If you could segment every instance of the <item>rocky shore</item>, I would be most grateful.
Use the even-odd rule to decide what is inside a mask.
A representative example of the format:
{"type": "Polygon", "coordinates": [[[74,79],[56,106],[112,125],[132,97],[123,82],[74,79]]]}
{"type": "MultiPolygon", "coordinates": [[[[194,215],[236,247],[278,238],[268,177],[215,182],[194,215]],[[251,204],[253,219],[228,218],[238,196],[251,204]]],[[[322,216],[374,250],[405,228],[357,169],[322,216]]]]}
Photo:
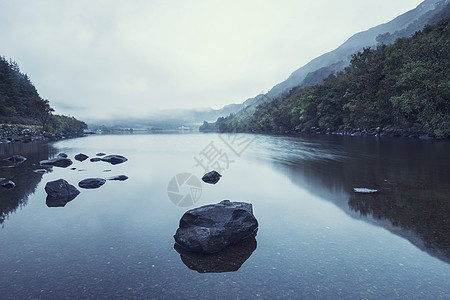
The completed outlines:
{"type": "Polygon", "coordinates": [[[54,134],[47,133],[42,131],[39,127],[35,126],[13,125],[0,125],[0,144],[27,142],[30,142],[36,140],[46,140],[50,141],[71,138],[77,137],[84,136],[84,134],[54,134]]]}
{"type": "MultiPolygon", "coordinates": [[[[405,128],[397,127],[391,125],[383,127],[379,127],[366,129],[354,128],[340,128],[336,130],[327,129],[323,129],[315,127],[310,128],[308,133],[313,134],[341,135],[346,136],[365,136],[388,137],[392,137],[415,138],[425,140],[439,139],[440,140],[445,139],[449,139],[450,136],[445,137],[441,137],[437,136],[427,133],[421,125],[417,124],[409,128],[405,128]]],[[[292,133],[299,133],[295,129],[292,133]]]]}

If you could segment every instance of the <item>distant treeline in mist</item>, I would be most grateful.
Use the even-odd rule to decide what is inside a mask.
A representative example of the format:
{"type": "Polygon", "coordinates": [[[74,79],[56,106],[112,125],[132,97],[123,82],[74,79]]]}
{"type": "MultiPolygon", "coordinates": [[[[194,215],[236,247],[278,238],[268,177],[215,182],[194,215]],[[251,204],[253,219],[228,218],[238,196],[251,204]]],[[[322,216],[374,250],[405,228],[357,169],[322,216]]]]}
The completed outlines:
{"type": "Polygon", "coordinates": [[[367,129],[379,127],[394,126],[398,128],[417,128],[429,134],[440,137],[448,137],[450,132],[450,27],[448,18],[432,26],[427,26],[409,38],[401,38],[389,46],[381,45],[375,49],[368,48],[352,56],[351,62],[344,72],[331,75],[320,84],[306,89],[293,89],[287,94],[259,105],[253,114],[244,111],[217,119],[216,123],[204,123],[200,130],[217,130],[223,132],[286,132],[290,131],[305,132],[326,132],[343,130],[347,128],[356,129],[367,129]]]}
{"type": "Polygon", "coordinates": [[[75,134],[83,132],[88,126],[83,122],[72,117],[51,114],[54,110],[50,105],[48,100],[42,99],[27,74],[21,73],[19,66],[15,61],[11,60],[7,61],[4,57],[0,57],[0,124],[14,124],[42,126],[42,130],[49,133],[75,134]]]}

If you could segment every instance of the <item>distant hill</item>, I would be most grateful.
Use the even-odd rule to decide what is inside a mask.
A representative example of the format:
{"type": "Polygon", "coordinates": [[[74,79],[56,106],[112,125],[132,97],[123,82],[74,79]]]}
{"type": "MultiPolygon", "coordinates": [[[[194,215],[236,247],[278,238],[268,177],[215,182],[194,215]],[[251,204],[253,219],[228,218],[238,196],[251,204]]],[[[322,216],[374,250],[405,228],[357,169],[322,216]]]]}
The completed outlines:
{"type": "Polygon", "coordinates": [[[286,80],[274,86],[268,93],[252,98],[248,99],[240,105],[240,109],[245,109],[253,111],[258,104],[277,98],[287,93],[292,89],[298,87],[305,88],[320,83],[331,74],[343,70],[349,65],[352,54],[356,53],[367,47],[375,48],[381,44],[391,44],[397,39],[403,37],[409,37],[417,31],[422,30],[427,23],[431,25],[436,23],[443,18],[450,17],[450,5],[449,0],[424,0],[418,7],[399,16],[387,23],[375,27],[363,32],[358,33],[349,38],[346,42],[336,49],[320,56],[314,59],[309,63],[293,72],[286,80]]]}

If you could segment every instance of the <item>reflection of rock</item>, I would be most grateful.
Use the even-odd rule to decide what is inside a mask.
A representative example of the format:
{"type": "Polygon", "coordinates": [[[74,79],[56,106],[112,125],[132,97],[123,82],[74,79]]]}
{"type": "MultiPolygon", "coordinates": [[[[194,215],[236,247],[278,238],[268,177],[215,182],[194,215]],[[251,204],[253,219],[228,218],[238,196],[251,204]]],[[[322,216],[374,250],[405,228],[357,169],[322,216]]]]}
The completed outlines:
{"type": "Polygon", "coordinates": [[[243,202],[230,202],[228,199],[216,204],[207,205],[187,211],[181,218],[179,226],[174,237],[176,242],[185,249],[190,251],[204,253],[213,253],[218,252],[226,247],[237,243],[256,232],[258,227],[258,223],[253,213],[251,204],[243,202]]]}
{"type": "Polygon", "coordinates": [[[62,206],[60,205],[49,205],[48,202],[55,203],[60,203],[64,202],[64,204],[72,200],[80,193],[77,188],[67,182],[63,179],[53,181],[49,182],[48,181],[45,187],[45,190],[48,195],[46,202],[48,206],[62,206]]]}
{"type": "Polygon", "coordinates": [[[81,162],[87,159],[88,157],[88,156],[82,153],[80,153],[74,156],[76,157],[73,157],[77,160],[81,162]]]}
{"type": "Polygon", "coordinates": [[[88,178],[79,182],[78,185],[80,188],[89,189],[93,189],[101,187],[106,181],[105,179],[99,178],[88,178]]]}
{"type": "Polygon", "coordinates": [[[206,183],[212,184],[216,184],[220,179],[222,176],[217,171],[213,170],[213,171],[206,173],[202,178],[202,180],[206,183]]]}
{"type": "Polygon", "coordinates": [[[44,160],[40,162],[40,165],[45,166],[53,166],[65,168],[71,165],[72,163],[72,161],[70,159],[61,157],[56,157],[56,158],[49,160],[44,160]]]}
{"type": "Polygon", "coordinates": [[[180,258],[187,267],[200,273],[210,273],[233,272],[238,270],[242,265],[251,255],[257,247],[257,243],[255,238],[256,234],[254,234],[239,242],[239,243],[226,248],[218,253],[208,254],[201,254],[187,251],[175,243],[174,248],[180,254],[180,258]]]}
{"type": "Polygon", "coordinates": [[[108,162],[114,165],[122,163],[128,160],[124,156],[118,155],[109,155],[104,157],[100,159],[105,162],[108,162]]]}
{"type": "Polygon", "coordinates": [[[11,162],[9,163],[19,164],[25,161],[27,158],[23,156],[19,155],[11,155],[13,156],[3,159],[6,161],[11,162]]]}
{"type": "Polygon", "coordinates": [[[11,189],[15,187],[16,186],[14,182],[12,180],[8,180],[6,183],[1,184],[1,186],[7,189],[11,189]]]}
{"type": "Polygon", "coordinates": [[[109,177],[108,180],[123,181],[127,180],[128,178],[128,176],[124,175],[119,175],[117,176],[109,177]]]}

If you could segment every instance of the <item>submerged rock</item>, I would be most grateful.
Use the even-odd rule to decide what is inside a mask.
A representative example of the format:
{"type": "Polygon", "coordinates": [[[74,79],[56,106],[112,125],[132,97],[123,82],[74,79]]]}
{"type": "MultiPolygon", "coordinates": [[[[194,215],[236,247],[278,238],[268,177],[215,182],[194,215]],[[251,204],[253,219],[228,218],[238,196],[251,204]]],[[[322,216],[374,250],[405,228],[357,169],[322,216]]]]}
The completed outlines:
{"type": "Polygon", "coordinates": [[[202,178],[202,180],[206,183],[212,184],[216,184],[220,179],[223,176],[216,171],[214,169],[213,171],[206,173],[202,178]]]}
{"type": "Polygon", "coordinates": [[[12,180],[8,180],[8,181],[0,185],[3,187],[7,189],[11,189],[15,187],[16,186],[14,182],[12,180]]]}
{"type": "Polygon", "coordinates": [[[110,163],[113,165],[119,164],[124,162],[128,160],[128,159],[123,156],[119,155],[109,155],[107,156],[103,156],[105,157],[101,158],[102,161],[110,163]]]}
{"type": "Polygon", "coordinates": [[[117,176],[113,176],[108,178],[108,180],[120,181],[124,181],[128,179],[128,176],[124,175],[119,175],[117,176]]]}
{"type": "Polygon", "coordinates": [[[76,155],[75,156],[74,158],[79,161],[81,162],[87,159],[88,158],[89,158],[88,156],[82,153],[80,153],[76,155]]]}
{"type": "Polygon", "coordinates": [[[46,187],[45,185],[45,190],[48,196],[46,201],[53,201],[62,200],[67,202],[72,200],[80,193],[78,189],[63,179],[58,179],[58,180],[47,182],[46,187]]]}
{"type": "Polygon", "coordinates": [[[50,160],[46,160],[40,161],[40,165],[43,166],[53,166],[65,168],[71,165],[72,165],[72,161],[70,159],[62,157],[57,157],[55,158],[50,160]]]}
{"type": "Polygon", "coordinates": [[[3,160],[10,162],[10,163],[19,164],[25,161],[26,159],[27,161],[27,158],[23,156],[19,155],[13,155],[13,156],[6,158],[3,160]]]}
{"type": "Polygon", "coordinates": [[[375,193],[379,191],[375,189],[363,188],[354,188],[354,190],[353,188],[354,192],[359,193],[375,193]]]}
{"type": "Polygon", "coordinates": [[[180,255],[181,260],[187,267],[200,273],[211,273],[234,272],[238,270],[242,265],[253,253],[257,246],[257,242],[255,238],[256,234],[253,234],[237,244],[228,247],[218,253],[208,254],[207,255],[188,251],[182,248],[177,244],[175,242],[174,248],[180,255]]]}
{"type": "Polygon", "coordinates": [[[187,250],[206,254],[219,252],[228,246],[235,244],[256,233],[258,227],[258,223],[253,213],[252,204],[243,202],[230,202],[228,199],[216,204],[207,205],[187,211],[181,218],[179,226],[174,237],[177,244],[187,250]]]}
{"type": "Polygon", "coordinates": [[[98,188],[105,184],[106,180],[102,178],[88,178],[79,182],[78,185],[80,188],[89,189],[93,189],[98,188]]]}

